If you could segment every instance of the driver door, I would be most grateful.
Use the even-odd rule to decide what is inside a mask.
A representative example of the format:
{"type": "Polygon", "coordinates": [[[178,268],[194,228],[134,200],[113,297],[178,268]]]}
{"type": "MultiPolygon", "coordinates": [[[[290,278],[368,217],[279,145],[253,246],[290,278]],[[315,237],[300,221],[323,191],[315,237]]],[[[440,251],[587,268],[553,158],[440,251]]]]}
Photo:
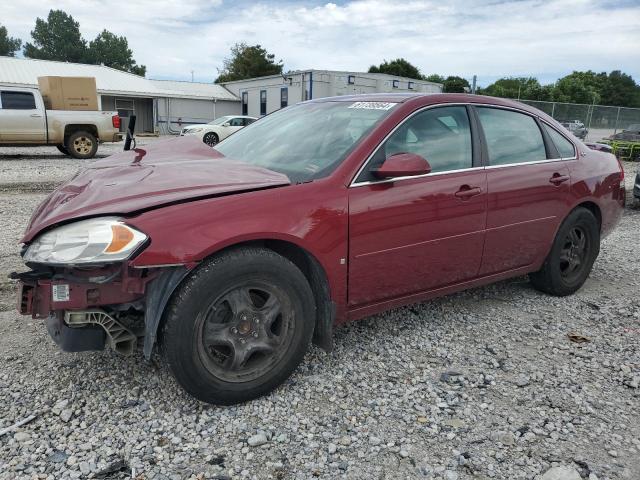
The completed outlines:
{"type": "Polygon", "coordinates": [[[464,105],[425,109],[409,117],[379,148],[349,188],[349,304],[351,308],[394,299],[466,281],[477,277],[481,263],[487,212],[487,182],[485,170],[479,164],[479,148],[473,148],[472,130],[467,109],[464,105]],[[387,157],[400,152],[416,153],[426,159],[431,167],[431,173],[413,177],[379,180],[372,173],[387,157]]]}

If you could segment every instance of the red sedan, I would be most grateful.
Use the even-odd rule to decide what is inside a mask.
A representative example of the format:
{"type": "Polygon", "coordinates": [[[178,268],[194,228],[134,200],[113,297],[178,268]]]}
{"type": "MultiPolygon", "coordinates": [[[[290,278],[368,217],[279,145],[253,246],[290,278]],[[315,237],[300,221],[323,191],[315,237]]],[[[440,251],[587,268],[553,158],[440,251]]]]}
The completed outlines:
{"type": "Polygon", "coordinates": [[[29,271],[13,275],[20,280],[19,306],[21,313],[46,320],[50,334],[65,351],[101,350],[107,344],[120,353],[131,353],[139,342],[147,359],[158,345],[179,383],[190,393],[205,402],[230,404],[262,396],[283,382],[300,363],[311,341],[330,350],[333,326],[392,308],[529,273],[533,287],[553,295],[571,295],[583,285],[599,252],[600,240],[613,229],[622,214],[624,197],[623,169],[612,154],[591,150],[544,113],[519,103],[495,98],[459,94],[417,95],[379,95],[319,99],[280,110],[241,130],[212,149],[193,138],[171,139],[98,161],[53,192],[35,212],[25,233],[23,256],[29,271]]]}

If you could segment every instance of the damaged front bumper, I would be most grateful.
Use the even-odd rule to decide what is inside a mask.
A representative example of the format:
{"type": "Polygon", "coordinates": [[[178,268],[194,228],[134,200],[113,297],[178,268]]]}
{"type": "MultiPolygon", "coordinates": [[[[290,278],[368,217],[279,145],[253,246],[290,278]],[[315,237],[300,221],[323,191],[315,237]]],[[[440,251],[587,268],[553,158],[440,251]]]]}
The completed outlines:
{"type": "Polygon", "coordinates": [[[144,355],[150,358],[157,335],[157,331],[164,309],[176,287],[191,269],[184,266],[177,266],[139,269],[131,268],[125,265],[114,265],[87,269],[63,269],[41,266],[37,266],[31,271],[11,274],[10,277],[18,281],[17,310],[24,315],[30,315],[36,319],[47,319],[47,331],[62,350],[74,352],[96,350],[102,350],[106,344],[119,354],[128,355],[134,352],[139,339],[144,339],[144,355]]]}

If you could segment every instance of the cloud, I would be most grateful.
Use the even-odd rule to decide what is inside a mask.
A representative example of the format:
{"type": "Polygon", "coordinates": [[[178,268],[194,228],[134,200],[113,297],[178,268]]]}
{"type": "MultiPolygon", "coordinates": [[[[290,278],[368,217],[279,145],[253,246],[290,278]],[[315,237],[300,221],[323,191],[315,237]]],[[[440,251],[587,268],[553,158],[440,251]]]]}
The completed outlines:
{"type": "Polygon", "coordinates": [[[604,0],[598,1],[576,0],[471,1],[455,0],[447,2],[435,1],[358,0],[329,3],[288,1],[284,2],[213,0],[149,0],[122,2],[110,0],[63,0],[59,1],[23,0],[0,6],[0,18],[11,34],[28,41],[36,16],[45,17],[50,8],[61,8],[80,22],[83,35],[90,40],[104,28],[127,37],[138,62],[147,65],[149,77],[189,79],[192,69],[197,80],[211,81],[234,42],[259,43],[284,61],[286,69],[314,68],[363,70],[386,59],[403,57],[415,64],[425,73],[457,74],[469,78],[475,73],[483,80],[508,75],[534,75],[549,80],[575,70],[609,71],[618,68],[640,79],[640,56],[637,52],[640,36],[637,21],[640,16],[640,6],[637,2],[604,0]]]}

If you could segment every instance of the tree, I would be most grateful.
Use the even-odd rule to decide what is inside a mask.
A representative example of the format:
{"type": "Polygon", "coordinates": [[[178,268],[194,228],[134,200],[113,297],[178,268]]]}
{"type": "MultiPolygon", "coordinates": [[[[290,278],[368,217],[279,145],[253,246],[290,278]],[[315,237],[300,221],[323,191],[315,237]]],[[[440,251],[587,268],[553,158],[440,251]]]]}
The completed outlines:
{"type": "Polygon", "coordinates": [[[559,79],[556,83],[553,89],[553,100],[558,102],[588,104],[598,104],[600,100],[600,96],[595,86],[591,85],[588,79],[582,78],[578,75],[571,74],[559,79]]]}
{"type": "Polygon", "coordinates": [[[87,47],[86,42],[81,36],[78,23],[71,16],[60,10],[50,10],[46,21],[39,18],[36,19],[35,29],[31,33],[34,43],[26,43],[23,55],[30,58],[85,63],[87,58],[87,47]]]}
{"type": "Polygon", "coordinates": [[[14,57],[16,51],[20,50],[22,43],[21,39],[9,37],[6,27],[0,25],[0,56],[7,56],[14,57]]]}
{"type": "Polygon", "coordinates": [[[415,79],[421,79],[422,76],[418,68],[413,65],[403,58],[399,58],[389,62],[385,61],[378,66],[372,65],[367,72],[372,73],[381,73],[415,79]]]}
{"type": "Polygon", "coordinates": [[[469,82],[465,79],[461,77],[457,76],[448,76],[444,81],[443,92],[448,93],[463,93],[468,90],[470,86],[469,82]]]}
{"type": "Polygon", "coordinates": [[[219,71],[219,75],[215,82],[219,83],[231,81],[271,75],[282,74],[283,68],[282,60],[275,62],[275,55],[270,53],[259,45],[250,46],[243,42],[237,43],[231,48],[231,56],[227,58],[223,61],[223,69],[219,71]]]}
{"type": "Polygon", "coordinates": [[[137,65],[134,59],[132,50],[129,48],[127,39],[123,36],[118,36],[104,29],[93,41],[89,42],[88,55],[89,63],[100,64],[120,70],[130,72],[145,77],[146,69],[145,65],[137,65]]]}
{"type": "Polygon", "coordinates": [[[601,104],[608,105],[630,107],[640,107],[640,86],[638,86],[632,77],[618,70],[611,72],[607,77],[600,90],[601,104]]]}
{"type": "Polygon", "coordinates": [[[479,89],[478,93],[497,97],[532,100],[551,100],[551,94],[550,88],[542,86],[536,78],[530,77],[506,77],[498,80],[484,89],[479,89]]]}
{"type": "Polygon", "coordinates": [[[438,74],[432,74],[427,76],[423,77],[426,81],[444,84],[445,80],[445,77],[438,74]]]}

